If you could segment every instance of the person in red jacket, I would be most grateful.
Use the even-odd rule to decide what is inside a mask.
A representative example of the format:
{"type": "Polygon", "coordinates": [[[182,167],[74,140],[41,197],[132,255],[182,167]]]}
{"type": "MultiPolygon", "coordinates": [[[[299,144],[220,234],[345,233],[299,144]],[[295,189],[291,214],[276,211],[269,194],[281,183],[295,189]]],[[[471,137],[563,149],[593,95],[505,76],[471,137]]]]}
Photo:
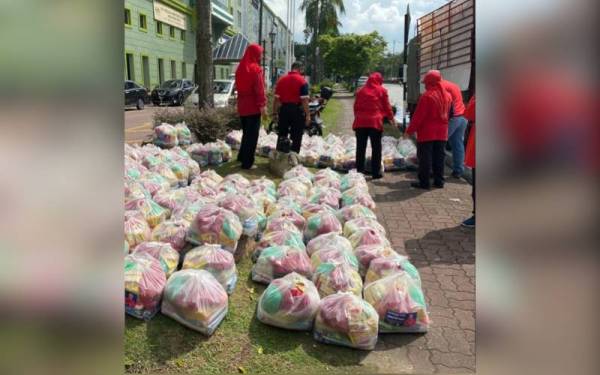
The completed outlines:
{"type": "Polygon", "coordinates": [[[411,183],[412,187],[429,190],[430,186],[430,175],[433,168],[434,187],[443,189],[444,183],[443,175],[445,154],[445,144],[448,138],[448,126],[452,103],[452,97],[441,85],[442,78],[440,72],[436,70],[430,70],[424,77],[423,82],[427,91],[419,98],[416,108],[406,132],[405,137],[413,133],[417,133],[417,156],[419,164],[418,171],[418,182],[411,183]]]}
{"type": "Polygon", "coordinates": [[[354,114],[355,118],[352,127],[356,135],[356,168],[358,172],[364,173],[365,163],[365,156],[368,138],[370,139],[372,151],[371,164],[371,173],[373,179],[377,179],[382,178],[381,168],[382,148],[381,142],[383,130],[383,121],[386,117],[395,127],[395,121],[391,105],[390,105],[387,91],[382,85],[383,79],[380,73],[375,72],[370,75],[364,87],[357,92],[354,104],[354,114]]]}
{"type": "Polygon", "coordinates": [[[449,120],[448,141],[451,147],[452,153],[452,161],[453,167],[452,176],[455,178],[460,178],[464,172],[464,159],[465,155],[464,140],[465,131],[468,123],[464,116],[465,106],[463,101],[461,89],[457,84],[446,80],[442,80],[442,87],[451,95],[453,108],[452,116],[449,120]]]}
{"type": "Polygon", "coordinates": [[[260,61],[263,51],[262,47],[257,44],[250,44],[247,48],[239,64],[235,74],[235,83],[237,91],[237,109],[241,121],[243,133],[240,149],[238,155],[238,161],[240,161],[242,169],[250,169],[254,163],[254,157],[259,135],[261,120],[261,115],[266,116],[266,99],[263,73],[260,65],[260,61]]]}
{"type": "Polygon", "coordinates": [[[475,128],[475,96],[473,95],[468,103],[463,116],[471,123],[471,129],[469,132],[466,150],[466,155],[464,164],[472,169],[472,188],[473,210],[473,216],[463,221],[462,225],[468,227],[475,227],[475,185],[476,181],[475,168],[476,164],[475,153],[475,139],[476,135],[475,128]]]}

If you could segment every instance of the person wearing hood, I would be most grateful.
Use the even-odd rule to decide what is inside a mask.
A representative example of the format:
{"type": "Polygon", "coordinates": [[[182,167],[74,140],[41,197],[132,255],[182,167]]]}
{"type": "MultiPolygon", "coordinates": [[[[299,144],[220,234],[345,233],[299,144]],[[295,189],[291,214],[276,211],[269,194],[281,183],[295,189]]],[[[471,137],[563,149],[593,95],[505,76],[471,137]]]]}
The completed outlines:
{"type": "Polygon", "coordinates": [[[358,172],[364,173],[365,167],[365,157],[367,142],[370,139],[372,151],[371,163],[371,173],[373,179],[377,179],[382,178],[381,166],[382,156],[382,146],[383,120],[386,118],[395,125],[394,115],[389,100],[387,91],[383,86],[383,79],[380,73],[375,72],[370,75],[365,85],[356,94],[354,105],[354,121],[352,127],[356,135],[356,168],[358,172]]]}
{"type": "Polygon", "coordinates": [[[443,88],[452,96],[453,115],[449,120],[449,127],[448,142],[451,146],[452,154],[453,168],[452,177],[459,178],[463,175],[464,171],[465,150],[464,141],[464,137],[468,122],[464,116],[465,108],[460,87],[453,82],[442,79],[441,83],[443,88]]]}
{"type": "Polygon", "coordinates": [[[440,71],[430,70],[423,78],[426,90],[419,99],[416,108],[406,132],[405,137],[416,132],[417,137],[418,181],[411,183],[412,187],[429,190],[431,186],[430,182],[431,170],[433,169],[434,188],[444,188],[444,171],[445,145],[448,138],[448,126],[452,108],[452,97],[443,87],[441,83],[442,79],[440,71]]]}
{"type": "Polygon", "coordinates": [[[262,47],[257,44],[250,44],[246,49],[242,59],[239,64],[235,74],[235,83],[237,91],[237,109],[240,117],[243,133],[240,149],[238,155],[238,161],[240,161],[242,169],[249,169],[253,167],[255,153],[258,140],[261,121],[261,115],[266,116],[266,99],[263,73],[260,65],[260,61],[263,51],[262,47]]]}

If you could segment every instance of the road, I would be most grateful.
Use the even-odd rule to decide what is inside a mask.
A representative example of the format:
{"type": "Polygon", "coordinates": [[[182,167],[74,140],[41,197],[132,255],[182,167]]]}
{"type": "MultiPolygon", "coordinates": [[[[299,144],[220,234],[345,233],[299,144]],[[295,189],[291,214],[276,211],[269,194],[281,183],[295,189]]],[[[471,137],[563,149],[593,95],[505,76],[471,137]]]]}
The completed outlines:
{"type": "Polygon", "coordinates": [[[403,89],[402,85],[398,84],[384,84],[383,86],[388,90],[389,98],[392,105],[396,105],[399,106],[402,104],[403,98],[403,89]]]}
{"type": "MultiPolygon", "coordinates": [[[[155,112],[166,107],[155,107],[147,104],[145,110],[127,109],[124,112],[125,136],[125,141],[128,143],[138,143],[147,138],[148,135],[152,134],[152,126],[153,116],[155,112]]],[[[169,107],[169,109],[180,109],[183,107],[179,106],[180,107],[169,107]]]]}

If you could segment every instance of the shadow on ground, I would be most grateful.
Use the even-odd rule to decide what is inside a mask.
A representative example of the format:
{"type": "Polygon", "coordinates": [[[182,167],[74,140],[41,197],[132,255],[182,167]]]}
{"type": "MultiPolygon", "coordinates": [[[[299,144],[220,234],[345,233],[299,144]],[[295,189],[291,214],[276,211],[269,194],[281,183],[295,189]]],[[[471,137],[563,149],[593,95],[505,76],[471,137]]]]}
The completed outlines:
{"type": "Polygon", "coordinates": [[[464,264],[475,264],[475,247],[474,236],[472,235],[473,229],[460,226],[431,231],[419,239],[412,239],[405,241],[405,251],[417,267],[436,264],[445,264],[449,265],[464,264]]]}

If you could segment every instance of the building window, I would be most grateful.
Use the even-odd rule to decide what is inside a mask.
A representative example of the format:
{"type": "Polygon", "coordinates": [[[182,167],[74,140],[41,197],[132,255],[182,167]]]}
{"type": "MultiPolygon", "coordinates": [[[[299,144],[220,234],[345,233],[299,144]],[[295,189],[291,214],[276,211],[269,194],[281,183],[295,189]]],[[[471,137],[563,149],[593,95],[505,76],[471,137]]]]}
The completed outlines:
{"type": "Polygon", "coordinates": [[[170,31],[169,29],[170,36],[171,38],[175,38],[175,28],[172,26],[170,26],[170,31]]]}
{"type": "Polygon", "coordinates": [[[242,13],[238,9],[237,14],[236,26],[241,29],[242,27],[242,13]]]}
{"type": "Polygon", "coordinates": [[[135,81],[134,60],[134,55],[130,53],[126,53],[125,58],[126,56],[126,69],[127,79],[133,81],[135,81]]]}
{"type": "Polygon", "coordinates": [[[143,83],[146,88],[150,88],[150,75],[149,60],[148,56],[142,56],[142,61],[143,79],[143,83]]]}
{"type": "Polygon", "coordinates": [[[132,22],[131,17],[131,10],[125,8],[124,13],[124,23],[127,25],[131,26],[132,22]]]}
{"type": "Polygon", "coordinates": [[[164,61],[162,58],[158,58],[158,68],[159,84],[162,84],[164,81],[164,61]]]}
{"type": "Polygon", "coordinates": [[[184,62],[182,62],[181,66],[182,74],[182,78],[187,78],[187,72],[186,63],[184,62]]]}
{"type": "Polygon", "coordinates": [[[176,61],[172,60],[171,61],[171,79],[176,79],[176,61]]]}
{"type": "Polygon", "coordinates": [[[139,17],[139,28],[143,30],[147,30],[147,18],[145,14],[140,14],[139,17]]]}
{"type": "Polygon", "coordinates": [[[186,32],[185,30],[181,30],[181,34],[180,37],[182,41],[185,41],[186,39],[186,32]]]}
{"type": "Polygon", "coordinates": [[[161,35],[163,34],[163,30],[162,23],[160,21],[156,21],[156,30],[157,34],[161,35]]]}

